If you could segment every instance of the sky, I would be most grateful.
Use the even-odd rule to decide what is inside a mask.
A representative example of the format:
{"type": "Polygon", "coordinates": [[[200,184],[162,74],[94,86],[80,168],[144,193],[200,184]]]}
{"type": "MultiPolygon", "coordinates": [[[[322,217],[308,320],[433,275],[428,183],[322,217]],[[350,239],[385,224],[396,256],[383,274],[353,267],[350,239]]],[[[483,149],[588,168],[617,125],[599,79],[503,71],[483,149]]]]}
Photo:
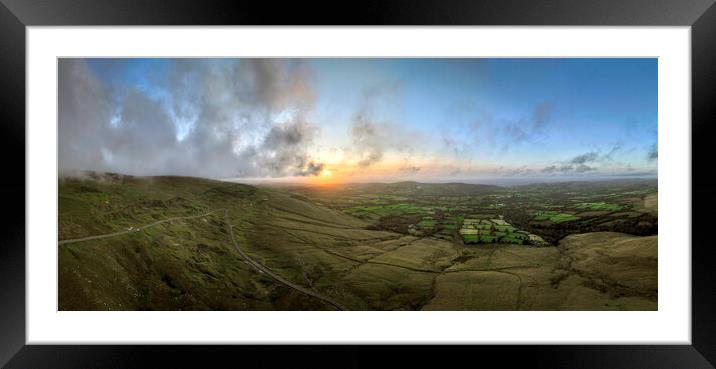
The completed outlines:
{"type": "Polygon", "coordinates": [[[500,59],[375,59],[367,58],[345,59],[146,59],[126,58],[118,59],[60,59],[58,69],[58,151],[60,172],[91,170],[137,175],[181,175],[225,179],[316,183],[420,181],[441,182],[547,181],[657,176],[657,59],[500,59]]]}

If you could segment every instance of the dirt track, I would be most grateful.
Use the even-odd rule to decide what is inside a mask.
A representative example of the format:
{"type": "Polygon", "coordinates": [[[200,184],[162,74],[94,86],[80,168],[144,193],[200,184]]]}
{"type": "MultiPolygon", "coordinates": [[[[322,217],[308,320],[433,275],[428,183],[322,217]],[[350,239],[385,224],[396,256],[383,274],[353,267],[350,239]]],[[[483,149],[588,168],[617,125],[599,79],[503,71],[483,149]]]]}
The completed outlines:
{"type": "Polygon", "coordinates": [[[91,236],[74,239],[61,240],[57,243],[60,245],[85,241],[102,239],[131,233],[135,233],[157,225],[173,221],[198,218],[207,216],[220,211],[224,211],[224,219],[230,235],[232,243],[240,254],[248,264],[260,272],[269,276],[279,282],[302,293],[318,299],[330,305],[339,310],[348,310],[345,306],[333,300],[314,291],[291,282],[276,274],[267,267],[261,264],[253,259],[241,249],[234,236],[233,228],[229,222],[227,209],[217,209],[200,215],[169,218],[151,223],[146,225],[129,230],[121,231],[107,234],[91,236]]]}

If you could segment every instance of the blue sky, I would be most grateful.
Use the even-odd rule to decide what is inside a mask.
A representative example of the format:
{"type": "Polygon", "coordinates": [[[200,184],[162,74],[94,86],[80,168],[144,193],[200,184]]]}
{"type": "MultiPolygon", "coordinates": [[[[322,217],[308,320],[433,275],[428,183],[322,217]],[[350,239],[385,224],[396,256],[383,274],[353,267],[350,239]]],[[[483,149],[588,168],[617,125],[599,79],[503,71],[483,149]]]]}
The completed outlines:
{"type": "Polygon", "coordinates": [[[96,161],[79,160],[80,150],[67,151],[65,166],[133,172],[137,174],[184,174],[217,177],[311,178],[332,176],[335,180],[476,180],[495,177],[566,178],[612,176],[657,175],[657,59],[307,59],[285,60],[199,59],[80,59],[60,63],[60,129],[72,130],[73,120],[97,126],[97,143],[85,149],[98,152],[96,161]],[[146,129],[169,146],[161,155],[127,139],[146,136],[146,129]],[[82,103],[105,107],[100,111],[86,111],[73,105],[82,103]],[[148,149],[147,158],[141,160],[142,149],[148,149]],[[93,95],[81,92],[96,88],[93,95]]]}

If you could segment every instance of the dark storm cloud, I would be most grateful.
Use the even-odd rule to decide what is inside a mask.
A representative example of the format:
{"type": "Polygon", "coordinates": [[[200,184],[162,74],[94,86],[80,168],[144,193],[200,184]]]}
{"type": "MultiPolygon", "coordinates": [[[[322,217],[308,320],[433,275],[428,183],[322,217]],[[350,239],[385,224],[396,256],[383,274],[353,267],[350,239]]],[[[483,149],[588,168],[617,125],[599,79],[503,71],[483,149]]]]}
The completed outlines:
{"type": "Polygon", "coordinates": [[[303,176],[315,176],[320,175],[324,168],[325,168],[325,164],[321,163],[317,163],[312,161],[308,163],[307,163],[303,169],[299,171],[294,173],[294,175],[303,176]]]}
{"type": "Polygon", "coordinates": [[[314,175],[321,171],[323,164],[308,157],[307,150],[317,130],[306,118],[313,105],[314,95],[310,85],[311,72],[302,61],[281,59],[254,59],[209,61],[198,59],[172,59],[166,75],[153,77],[150,91],[120,84],[122,62],[100,63],[97,69],[108,73],[99,77],[82,59],[59,59],[59,169],[103,170],[140,175],[175,174],[214,177],[250,176],[314,175]]]}
{"type": "Polygon", "coordinates": [[[261,144],[258,151],[255,155],[261,175],[268,176],[283,176],[290,175],[307,176],[318,175],[325,166],[321,163],[314,162],[305,151],[305,146],[312,141],[316,128],[305,122],[298,121],[272,127],[261,144]]]}

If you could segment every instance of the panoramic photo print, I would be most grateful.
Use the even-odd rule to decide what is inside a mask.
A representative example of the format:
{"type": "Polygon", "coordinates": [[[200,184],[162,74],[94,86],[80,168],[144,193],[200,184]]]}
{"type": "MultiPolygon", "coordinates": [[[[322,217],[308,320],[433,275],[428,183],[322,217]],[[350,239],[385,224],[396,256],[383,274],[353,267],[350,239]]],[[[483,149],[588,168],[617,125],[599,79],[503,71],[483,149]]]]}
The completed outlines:
{"type": "Polygon", "coordinates": [[[657,58],[62,58],[58,60],[58,310],[395,310],[491,311],[658,310],[658,75],[657,58]]]}

